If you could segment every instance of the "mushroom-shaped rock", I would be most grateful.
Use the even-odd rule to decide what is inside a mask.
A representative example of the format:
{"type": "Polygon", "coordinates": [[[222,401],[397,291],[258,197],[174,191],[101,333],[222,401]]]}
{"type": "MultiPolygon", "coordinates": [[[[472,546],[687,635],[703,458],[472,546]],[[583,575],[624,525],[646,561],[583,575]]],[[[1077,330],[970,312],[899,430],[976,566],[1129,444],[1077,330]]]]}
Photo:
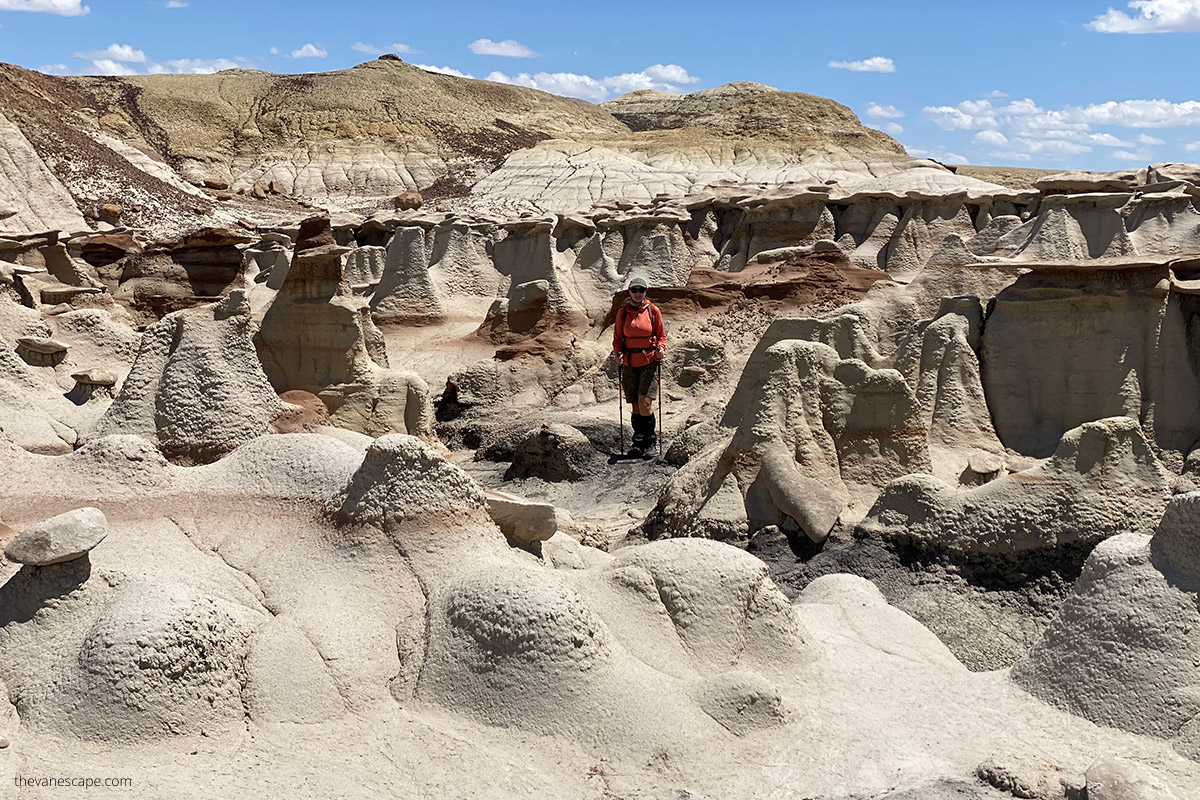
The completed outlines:
{"type": "Polygon", "coordinates": [[[19,337],[17,341],[17,354],[27,363],[34,366],[53,366],[61,362],[66,356],[69,345],[65,343],[49,337],[19,337]]]}
{"type": "Polygon", "coordinates": [[[488,513],[506,536],[515,541],[526,545],[547,540],[558,531],[558,523],[556,509],[552,504],[527,500],[499,492],[489,491],[485,493],[488,513]]]}
{"type": "Polygon", "coordinates": [[[86,402],[94,397],[112,397],[112,390],[118,379],[117,375],[111,371],[97,368],[94,368],[74,373],[70,376],[75,380],[75,385],[67,395],[73,402],[80,403],[86,402]]]}
{"type": "Polygon", "coordinates": [[[78,296],[85,295],[102,294],[103,290],[97,287],[87,286],[76,286],[53,281],[47,283],[39,284],[39,290],[40,300],[43,305],[56,305],[62,303],[72,303],[78,296]]]}
{"type": "Polygon", "coordinates": [[[34,566],[46,566],[62,563],[83,557],[107,536],[107,520],[99,508],[85,507],[50,518],[27,529],[17,536],[5,549],[5,557],[13,562],[34,566]]]}

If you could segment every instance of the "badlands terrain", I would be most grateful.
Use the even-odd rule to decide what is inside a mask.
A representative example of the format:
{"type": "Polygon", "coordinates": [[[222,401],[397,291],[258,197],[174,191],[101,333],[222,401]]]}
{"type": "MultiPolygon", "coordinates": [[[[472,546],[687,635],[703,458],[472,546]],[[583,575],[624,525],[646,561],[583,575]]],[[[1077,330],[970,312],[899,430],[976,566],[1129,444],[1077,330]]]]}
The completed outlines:
{"type": "Polygon", "coordinates": [[[1157,164],[1123,173],[958,168],[915,158],[835,101],[741,82],[682,96],[640,91],[596,106],[518,87],[428,73],[390,56],[338,73],[61,78],[0,66],[0,797],[694,798],[1156,800],[1200,799],[1200,165],[1157,164]],[[662,455],[623,461],[611,324],[632,276],[644,277],[671,327],[662,381],[662,455]]]}

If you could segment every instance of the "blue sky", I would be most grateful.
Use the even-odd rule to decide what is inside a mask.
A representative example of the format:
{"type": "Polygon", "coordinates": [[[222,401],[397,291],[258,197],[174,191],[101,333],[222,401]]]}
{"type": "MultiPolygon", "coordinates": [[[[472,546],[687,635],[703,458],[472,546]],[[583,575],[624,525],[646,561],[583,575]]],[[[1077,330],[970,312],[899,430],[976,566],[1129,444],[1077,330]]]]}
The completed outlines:
{"type": "Polygon", "coordinates": [[[206,71],[236,66],[280,72],[315,72],[347,68],[387,51],[400,51],[405,61],[485,79],[509,81],[599,102],[637,88],[690,92],[741,79],[829,97],[850,106],[867,124],[890,132],[913,153],[958,163],[1001,164],[1049,168],[1126,169],[1161,161],[1200,161],[1200,90],[1193,53],[1200,47],[1200,0],[1013,0],[997,3],[968,0],[866,0],[767,2],[611,2],[604,3],[492,2],[418,3],[405,0],[82,0],[0,0],[0,60],[63,75],[206,71]]]}

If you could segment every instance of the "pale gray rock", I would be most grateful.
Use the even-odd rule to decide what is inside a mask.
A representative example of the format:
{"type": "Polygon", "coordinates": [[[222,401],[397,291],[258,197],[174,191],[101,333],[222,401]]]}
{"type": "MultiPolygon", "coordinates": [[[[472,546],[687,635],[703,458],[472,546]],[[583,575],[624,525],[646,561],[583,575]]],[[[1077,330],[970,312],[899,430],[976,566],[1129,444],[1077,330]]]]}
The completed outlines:
{"type": "Polygon", "coordinates": [[[1105,417],[1127,416],[1141,422],[1147,437],[1162,454],[1172,450],[1175,469],[1195,442],[1200,423],[1200,381],[1191,360],[1186,306],[1187,298],[1169,289],[1169,270],[1160,259],[1131,259],[1102,263],[1102,269],[1090,269],[1086,262],[1040,264],[997,295],[982,338],[982,383],[1000,442],[1026,456],[1049,456],[1066,430],[1105,417]]]}
{"type": "Polygon", "coordinates": [[[65,343],[49,337],[18,337],[17,342],[18,346],[31,353],[50,355],[56,355],[65,353],[68,349],[69,345],[65,343]]]}
{"type": "Polygon", "coordinates": [[[694,659],[701,663],[729,667],[794,663],[805,658],[805,632],[793,614],[790,603],[769,578],[765,564],[745,552],[721,543],[702,539],[674,539],[620,550],[609,569],[610,580],[630,591],[643,593],[648,601],[662,606],[694,659]]]}
{"type": "Polygon", "coordinates": [[[423,227],[398,227],[386,253],[386,258],[370,305],[373,318],[380,323],[428,324],[444,320],[446,313],[443,302],[431,279],[423,227]]]}
{"type": "Polygon", "coordinates": [[[526,545],[545,541],[553,537],[558,530],[558,521],[555,507],[549,503],[531,501],[508,494],[489,490],[486,494],[486,502],[488,513],[503,533],[509,538],[526,545]]]}
{"type": "Polygon", "coordinates": [[[243,292],[234,290],[223,302],[169,314],[146,330],[132,368],[114,402],[89,434],[88,441],[115,434],[141,434],[157,444],[170,459],[183,463],[206,463],[222,456],[255,437],[270,433],[272,422],[285,408],[268,382],[251,341],[252,322],[243,292]]]}
{"type": "Polygon", "coordinates": [[[20,233],[50,230],[86,230],[88,226],[70,193],[48,168],[29,141],[7,117],[0,113],[0,190],[0,205],[14,212],[3,219],[3,230],[20,233]]]}
{"type": "Polygon", "coordinates": [[[750,732],[780,726],[787,722],[788,714],[778,689],[761,674],[749,671],[735,670],[716,675],[702,682],[696,688],[697,702],[706,713],[735,735],[743,735],[750,732]]]}
{"type": "Polygon", "coordinates": [[[1153,532],[1171,494],[1167,474],[1152,451],[1135,420],[1121,416],[1084,424],[1064,435],[1053,457],[1031,469],[1004,476],[979,487],[956,488],[931,475],[909,475],[888,484],[860,526],[861,532],[930,550],[942,549],[962,553],[1010,554],[1079,542],[1092,544],[1125,531],[1153,532]]]}
{"type": "Polygon", "coordinates": [[[1168,781],[1154,768],[1127,758],[1112,757],[1100,760],[1088,768],[1086,775],[1087,800],[1176,800],[1179,796],[1172,789],[1168,781]]]}
{"type": "Polygon", "coordinates": [[[1192,493],[1173,498],[1154,537],[1136,533],[1123,534],[1106,540],[1093,551],[1070,595],[1041,639],[1013,669],[1012,679],[1040,698],[1093,721],[1145,735],[1190,742],[1200,706],[1193,687],[1200,682],[1200,644],[1186,632],[1200,628],[1200,573],[1196,572],[1196,552],[1200,538],[1200,494],[1192,493]]]}
{"type": "Polygon", "coordinates": [[[331,499],[332,508],[341,520],[383,526],[455,511],[477,511],[481,519],[486,519],[484,491],[462,470],[448,462],[430,446],[415,437],[401,434],[392,434],[375,439],[358,469],[344,488],[331,499]]]}
{"type": "Polygon", "coordinates": [[[505,474],[505,480],[520,478],[539,478],[550,481],[577,481],[594,472],[600,465],[600,455],[585,435],[573,427],[560,423],[552,423],[528,432],[515,448],[512,464],[505,474]]]}
{"type": "Polygon", "coordinates": [[[91,506],[55,516],[24,530],[6,546],[4,553],[6,558],[11,561],[32,566],[47,566],[61,563],[84,557],[108,535],[107,521],[102,511],[91,506]]]}

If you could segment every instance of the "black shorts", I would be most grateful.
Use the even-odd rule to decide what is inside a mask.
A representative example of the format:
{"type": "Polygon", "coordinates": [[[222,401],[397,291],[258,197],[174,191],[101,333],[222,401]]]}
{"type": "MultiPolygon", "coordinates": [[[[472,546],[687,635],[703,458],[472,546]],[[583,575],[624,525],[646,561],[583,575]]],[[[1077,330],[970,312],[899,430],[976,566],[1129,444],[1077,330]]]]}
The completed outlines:
{"type": "Polygon", "coordinates": [[[653,391],[658,373],[659,363],[655,362],[641,367],[634,367],[626,366],[622,367],[623,377],[622,381],[626,400],[631,405],[635,403],[639,397],[654,397],[653,391]]]}

